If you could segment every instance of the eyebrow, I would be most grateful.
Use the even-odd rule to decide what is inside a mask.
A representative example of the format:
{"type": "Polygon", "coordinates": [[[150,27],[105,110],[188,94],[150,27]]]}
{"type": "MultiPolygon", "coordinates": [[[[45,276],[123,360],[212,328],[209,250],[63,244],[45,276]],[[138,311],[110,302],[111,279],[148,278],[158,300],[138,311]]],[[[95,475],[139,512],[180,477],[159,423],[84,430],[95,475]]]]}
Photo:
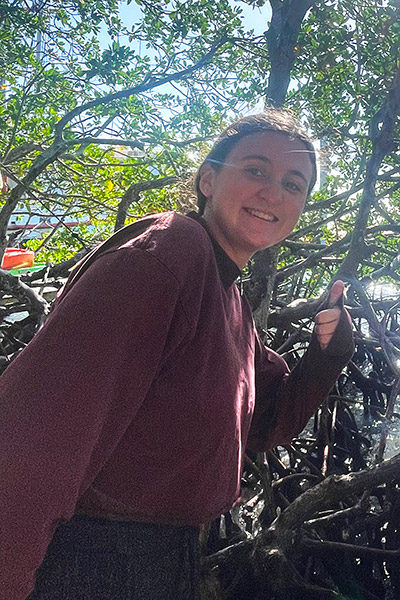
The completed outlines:
{"type": "MultiPolygon", "coordinates": [[[[240,159],[240,161],[251,160],[258,160],[262,161],[266,163],[271,163],[271,160],[267,157],[263,155],[255,154],[251,154],[253,155],[247,155],[240,159]]],[[[310,185],[306,178],[302,172],[295,169],[292,169],[287,172],[293,175],[295,175],[301,178],[306,184],[306,185],[310,185]]]]}

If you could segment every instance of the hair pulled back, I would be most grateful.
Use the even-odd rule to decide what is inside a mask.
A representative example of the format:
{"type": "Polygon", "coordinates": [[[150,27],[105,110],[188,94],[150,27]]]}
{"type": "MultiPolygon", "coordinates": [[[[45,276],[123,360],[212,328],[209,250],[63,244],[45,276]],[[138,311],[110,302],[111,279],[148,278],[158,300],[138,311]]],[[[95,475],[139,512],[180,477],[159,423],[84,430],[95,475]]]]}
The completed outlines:
{"type": "Polygon", "coordinates": [[[204,212],[207,199],[201,191],[199,186],[201,169],[204,164],[209,162],[215,171],[221,170],[229,154],[241,139],[259,133],[270,131],[281,133],[292,139],[296,139],[301,141],[309,152],[309,156],[312,166],[312,176],[308,191],[310,193],[315,184],[317,176],[316,155],[314,146],[310,139],[302,129],[298,120],[291,112],[286,109],[267,108],[261,113],[242,118],[234,122],[225,129],[218,137],[215,142],[213,147],[203,162],[198,171],[195,180],[195,187],[197,198],[198,211],[201,216],[204,212]]]}

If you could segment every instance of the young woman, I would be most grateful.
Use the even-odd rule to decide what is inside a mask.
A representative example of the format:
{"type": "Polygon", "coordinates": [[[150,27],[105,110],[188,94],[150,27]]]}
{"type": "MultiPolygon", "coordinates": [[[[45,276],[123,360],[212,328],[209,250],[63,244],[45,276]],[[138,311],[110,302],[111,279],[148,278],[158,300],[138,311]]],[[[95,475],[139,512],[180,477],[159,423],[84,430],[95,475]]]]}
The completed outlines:
{"type": "Polygon", "coordinates": [[[195,600],[198,594],[198,527],[230,509],[238,498],[244,449],[265,450],[288,441],[301,430],[329,390],[353,351],[351,328],[341,302],[343,282],[333,284],[326,309],[317,314],[317,325],[307,352],[290,375],[283,359],[263,346],[254,329],[250,308],[234,282],[253,254],[280,241],[293,230],[317,175],[314,149],[293,118],[285,112],[273,110],[235,122],[220,137],[199,170],[196,182],[200,212],[184,216],[169,212],[148,218],[142,234],[110,243],[74,284],[65,288],[45,326],[0,378],[0,588],[2,600],[45,600],[195,600]]]}

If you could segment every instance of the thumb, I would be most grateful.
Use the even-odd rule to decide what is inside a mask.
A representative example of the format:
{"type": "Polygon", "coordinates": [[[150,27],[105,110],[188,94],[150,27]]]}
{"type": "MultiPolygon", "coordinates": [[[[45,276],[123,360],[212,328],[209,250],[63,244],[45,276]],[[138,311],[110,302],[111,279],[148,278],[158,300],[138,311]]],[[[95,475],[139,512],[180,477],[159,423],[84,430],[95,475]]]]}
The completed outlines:
{"type": "Polygon", "coordinates": [[[345,285],[343,281],[342,280],[338,280],[333,283],[333,284],[331,288],[328,300],[328,306],[329,308],[333,308],[337,303],[340,298],[343,294],[345,285]]]}

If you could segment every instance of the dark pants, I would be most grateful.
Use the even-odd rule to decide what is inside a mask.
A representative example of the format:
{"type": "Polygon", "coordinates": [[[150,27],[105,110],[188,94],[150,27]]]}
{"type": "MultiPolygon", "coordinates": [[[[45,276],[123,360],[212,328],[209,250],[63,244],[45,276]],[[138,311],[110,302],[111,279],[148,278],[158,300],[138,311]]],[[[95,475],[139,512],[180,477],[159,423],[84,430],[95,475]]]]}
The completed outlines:
{"type": "Polygon", "coordinates": [[[67,524],[59,526],[49,547],[44,562],[37,572],[35,590],[27,600],[199,600],[199,554],[198,543],[199,531],[197,527],[114,521],[75,515],[67,524]]]}

